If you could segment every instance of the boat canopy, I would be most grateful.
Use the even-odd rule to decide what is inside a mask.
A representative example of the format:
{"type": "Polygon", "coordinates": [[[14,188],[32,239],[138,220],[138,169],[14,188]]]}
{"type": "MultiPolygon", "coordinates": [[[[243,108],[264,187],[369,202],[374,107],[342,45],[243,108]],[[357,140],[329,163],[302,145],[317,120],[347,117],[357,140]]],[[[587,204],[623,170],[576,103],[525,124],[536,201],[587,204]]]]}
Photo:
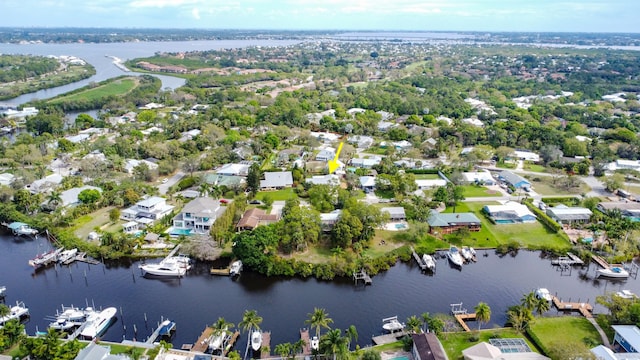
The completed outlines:
{"type": "Polygon", "coordinates": [[[29,225],[25,223],[21,222],[13,222],[8,225],[8,228],[12,230],[16,230],[22,227],[28,227],[29,225]]]}

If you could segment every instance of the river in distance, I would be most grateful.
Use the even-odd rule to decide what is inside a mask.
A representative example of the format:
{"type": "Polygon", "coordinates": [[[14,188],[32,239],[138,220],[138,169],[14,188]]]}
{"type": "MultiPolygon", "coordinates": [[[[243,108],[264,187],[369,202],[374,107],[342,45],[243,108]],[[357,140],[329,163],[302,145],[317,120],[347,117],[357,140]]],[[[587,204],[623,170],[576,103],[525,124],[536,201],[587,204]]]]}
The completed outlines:
{"type": "MultiPolygon", "coordinates": [[[[382,318],[396,316],[404,321],[407,317],[424,313],[449,313],[451,303],[460,303],[471,312],[479,302],[486,302],[492,310],[490,322],[484,328],[505,325],[507,307],[518,303],[523,295],[540,287],[545,287],[564,301],[595,303],[595,296],[626,289],[640,294],[640,283],[635,279],[613,281],[595,278],[596,264],[562,273],[538,252],[520,251],[517,255],[497,256],[493,250],[479,250],[477,263],[466,265],[460,270],[451,267],[446,258],[439,258],[435,275],[423,274],[415,263],[398,263],[389,270],[373,277],[373,284],[369,286],[355,286],[353,280],[345,278],[329,281],[295,278],[270,278],[245,270],[237,280],[209,274],[210,263],[197,263],[185,278],[177,279],[142,278],[137,262],[122,262],[93,265],[77,262],[69,266],[52,267],[36,272],[28,265],[28,259],[51,248],[43,236],[31,240],[0,236],[0,286],[7,286],[5,304],[10,305],[22,300],[30,310],[31,316],[25,324],[28,334],[45,329],[49,322],[46,318],[54,314],[62,305],[93,306],[97,308],[113,306],[118,309],[117,320],[101,338],[112,341],[130,339],[145,340],[162,317],[176,321],[177,330],[172,341],[175,347],[195,342],[203,329],[221,317],[235,324],[241,321],[244,310],[255,310],[263,317],[262,330],[271,331],[271,350],[279,343],[294,342],[299,339],[299,329],[306,327],[305,320],[315,307],[324,308],[334,321],[331,327],[344,329],[355,324],[359,334],[358,343],[363,347],[371,344],[371,336],[381,334],[382,318]]],[[[246,341],[243,335],[235,347],[243,352],[246,341]]],[[[595,305],[595,312],[606,312],[603,307],[595,305]]],[[[558,314],[555,309],[548,314],[558,314]]]]}

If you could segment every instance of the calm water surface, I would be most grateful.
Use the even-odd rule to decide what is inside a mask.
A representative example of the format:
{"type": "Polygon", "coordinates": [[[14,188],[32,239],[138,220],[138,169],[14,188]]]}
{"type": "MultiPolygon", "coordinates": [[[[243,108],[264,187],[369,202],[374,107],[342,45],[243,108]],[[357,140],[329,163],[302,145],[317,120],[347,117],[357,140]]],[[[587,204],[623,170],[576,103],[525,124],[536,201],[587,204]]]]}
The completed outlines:
{"type": "MultiPolygon", "coordinates": [[[[360,336],[358,342],[362,346],[370,344],[370,336],[381,333],[381,318],[398,315],[401,320],[424,312],[449,313],[451,303],[462,303],[470,312],[479,301],[487,302],[493,311],[489,326],[503,326],[507,307],[518,302],[524,294],[538,287],[546,287],[563,299],[593,303],[596,296],[609,291],[628,289],[640,294],[639,282],[632,278],[626,281],[594,280],[595,266],[583,269],[575,268],[571,274],[558,272],[539,252],[522,251],[515,256],[499,257],[491,250],[485,258],[483,250],[479,252],[479,261],[458,270],[450,267],[445,258],[437,262],[437,273],[432,276],[422,274],[416,265],[400,263],[388,271],[374,277],[372,286],[356,287],[349,278],[327,282],[311,279],[288,279],[268,278],[246,271],[237,281],[208,274],[209,264],[197,264],[187,276],[179,280],[148,279],[141,276],[137,262],[100,265],[77,263],[69,267],[49,268],[35,274],[26,262],[50,247],[43,239],[17,241],[11,236],[0,237],[0,285],[7,286],[6,304],[24,301],[32,314],[26,325],[28,334],[45,329],[48,323],[45,317],[52,315],[62,304],[67,305],[106,307],[114,306],[121,311],[116,322],[102,338],[118,342],[124,338],[143,340],[150,334],[161,317],[175,319],[178,329],[172,341],[175,346],[194,342],[202,330],[221,316],[235,324],[241,321],[244,310],[255,309],[264,319],[262,328],[272,332],[272,349],[279,343],[296,341],[308,315],[316,307],[325,308],[334,321],[333,328],[345,328],[355,324],[360,336]]],[[[237,347],[243,351],[245,340],[243,336],[237,347]]],[[[605,311],[597,305],[595,311],[605,311]]]]}

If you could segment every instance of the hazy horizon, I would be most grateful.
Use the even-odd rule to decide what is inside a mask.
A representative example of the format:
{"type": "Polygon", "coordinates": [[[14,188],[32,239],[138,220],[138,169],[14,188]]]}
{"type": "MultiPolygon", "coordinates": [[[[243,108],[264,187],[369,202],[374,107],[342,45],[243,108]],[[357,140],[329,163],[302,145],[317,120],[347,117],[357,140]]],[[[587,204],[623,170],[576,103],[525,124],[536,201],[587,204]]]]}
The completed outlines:
{"type": "Polygon", "coordinates": [[[2,27],[93,28],[237,30],[342,31],[366,31],[513,32],[640,33],[640,24],[635,17],[640,11],[640,2],[631,0],[568,0],[564,1],[546,0],[531,1],[519,0],[391,0],[271,0],[101,0],[95,3],[78,0],[4,0],[0,6],[3,17],[2,27]]]}

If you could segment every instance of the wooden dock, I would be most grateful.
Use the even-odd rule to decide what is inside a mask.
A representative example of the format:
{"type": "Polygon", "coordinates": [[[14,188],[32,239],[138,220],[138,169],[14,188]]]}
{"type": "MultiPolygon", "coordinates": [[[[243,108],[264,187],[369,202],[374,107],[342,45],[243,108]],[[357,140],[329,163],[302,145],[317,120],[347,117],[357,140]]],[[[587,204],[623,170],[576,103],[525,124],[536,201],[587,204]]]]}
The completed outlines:
{"type": "MultiPolygon", "coordinates": [[[[208,348],[209,343],[209,339],[213,333],[213,329],[207,326],[201,334],[196,343],[194,343],[190,350],[194,352],[198,352],[205,353],[208,348]]],[[[183,347],[184,349],[184,344],[183,347]]]]}
{"type": "Polygon", "coordinates": [[[262,334],[262,345],[260,353],[260,358],[268,358],[271,356],[270,351],[271,347],[270,346],[270,337],[271,333],[263,331],[262,334]]]}
{"type": "Polygon", "coordinates": [[[229,338],[229,340],[226,345],[223,352],[223,355],[226,356],[230,351],[240,335],[240,333],[239,331],[235,331],[229,338]]]}
{"type": "Polygon", "coordinates": [[[415,251],[413,247],[409,248],[411,249],[413,258],[415,259],[419,266],[423,271],[427,269],[427,266],[422,259],[415,251]]]}
{"type": "Polygon", "coordinates": [[[310,340],[309,330],[307,329],[301,329],[300,332],[300,337],[301,339],[304,343],[302,351],[302,355],[310,355],[311,353],[310,340]]]}
{"type": "Polygon", "coordinates": [[[398,331],[392,333],[375,336],[372,337],[372,342],[376,345],[382,345],[392,343],[398,341],[398,339],[403,337],[409,333],[406,331],[398,331]]]}
{"type": "Polygon", "coordinates": [[[454,316],[457,321],[466,332],[470,332],[470,329],[466,323],[465,321],[468,320],[475,320],[476,318],[476,313],[467,313],[465,314],[455,314],[454,316]]]}
{"type": "Polygon", "coordinates": [[[222,269],[211,268],[210,270],[210,274],[212,275],[229,276],[230,276],[230,268],[226,268],[222,269]]]}
{"type": "Polygon", "coordinates": [[[600,256],[596,255],[592,255],[592,261],[593,261],[600,266],[605,269],[607,269],[611,267],[611,266],[605,259],[600,256]]]}
{"type": "Polygon", "coordinates": [[[568,256],[561,256],[551,261],[552,265],[564,266],[568,266],[579,265],[581,266],[585,264],[584,263],[580,258],[575,255],[571,253],[567,253],[568,256]]]}
{"type": "Polygon", "coordinates": [[[592,318],[593,316],[592,312],[593,308],[591,304],[583,302],[564,302],[559,299],[555,296],[553,296],[552,301],[554,305],[558,310],[569,311],[577,311],[586,318],[592,318]]]}
{"type": "Polygon", "coordinates": [[[356,285],[358,284],[359,280],[363,280],[364,285],[370,285],[372,284],[372,280],[370,276],[363,270],[359,271],[361,272],[354,272],[353,275],[354,280],[356,285]]]}

